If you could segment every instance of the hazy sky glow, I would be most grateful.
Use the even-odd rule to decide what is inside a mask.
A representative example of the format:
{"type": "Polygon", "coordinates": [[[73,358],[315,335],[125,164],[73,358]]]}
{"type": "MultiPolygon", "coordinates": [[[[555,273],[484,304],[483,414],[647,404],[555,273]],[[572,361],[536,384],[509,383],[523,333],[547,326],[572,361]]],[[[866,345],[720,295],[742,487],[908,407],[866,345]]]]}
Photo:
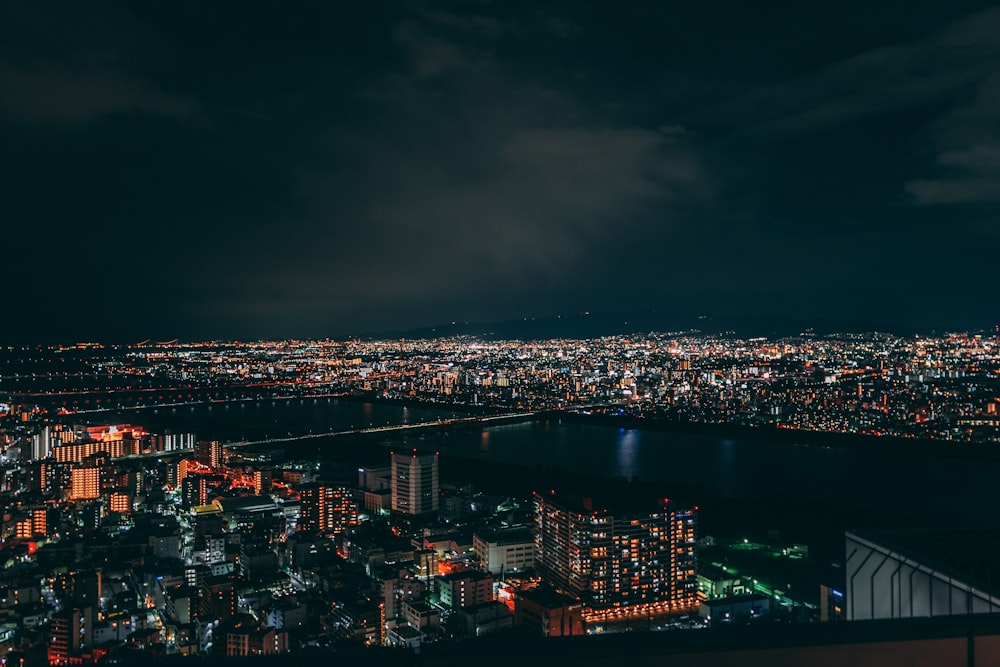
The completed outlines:
{"type": "Polygon", "coordinates": [[[995,259],[1000,223],[1000,11],[984,3],[846,2],[832,3],[646,3],[510,2],[412,3],[59,3],[7,3],[0,11],[0,133],[3,192],[0,272],[6,296],[0,340],[330,336],[464,320],[495,320],[593,310],[643,310],[857,318],[923,326],[986,326],[998,318],[995,259]]]}

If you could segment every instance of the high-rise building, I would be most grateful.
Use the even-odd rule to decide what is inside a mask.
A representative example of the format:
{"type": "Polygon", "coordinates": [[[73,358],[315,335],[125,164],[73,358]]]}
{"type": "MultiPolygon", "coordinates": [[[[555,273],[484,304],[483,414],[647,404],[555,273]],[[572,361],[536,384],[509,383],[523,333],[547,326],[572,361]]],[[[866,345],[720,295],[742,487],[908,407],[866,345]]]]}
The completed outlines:
{"type": "Polygon", "coordinates": [[[31,460],[37,461],[47,458],[51,452],[53,441],[51,426],[46,425],[39,432],[32,437],[31,456],[31,460]]]}
{"type": "Polygon", "coordinates": [[[93,607],[87,607],[69,609],[53,615],[50,622],[50,642],[48,648],[48,661],[50,665],[66,665],[71,663],[78,664],[82,662],[81,653],[92,646],[93,628],[93,607]]]}
{"type": "Polygon", "coordinates": [[[182,502],[182,506],[189,509],[196,506],[204,505],[208,503],[208,486],[206,476],[199,474],[186,474],[181,485],[182,491],[181,496],[182,502]]]}
{"type": "Polygon", "coordinates": [[[549,583],[586,602],[594,618],[626,618],[634,614],[653,615],[697,607],[696,554],[696,510],[678,507],[665,498],[657,510],[649,513],[612,513],[607,510],[595,510],[590,500],[536,494],[534,498],[536,523],[536,567],[549,583]]]}
{"type": "Polygon", "coordinates": [[[101,469],[98,467],[78,467],[72,469],[71,478],[70,500],[93,500],[99,498],[101,494],[101,469]]]}
{"type": "Polygon", "coordinates": [[[218,469],[222,462],[222,444],[218,441],[198,441],[195,447],[195,455],[198,462],[213,469],[218,469]]]}
{"type": "Polygon", "coordinates": [[[254,491],[256,495],[264,495],[269,494],[272,490],[273,470],[268,468],[266,469],[259,469],[254,471],[254,491]]]}
{"type": "Polygon", "coordinates": [[[297,526],[301,530],[313,530],[325,533],[344,533],[349,526],[358,525],[358,508],[347,489],[320,482],[303,484],[299,489],[301,508],[297,526]]]}
{"type": "Polygon", "coordinates": [[[197,469],[197,463],[192,459],[186,458],[182,458],[174,464],[167,467],[167,483],[172,487],[176,489],[181,487],[186,476],[193,470],[197,469]]]}
{"type": "Polygon", "coordinates": [[[195,448],[197,441],[196,435],[192,433],[174,433],[168,429],[157,441],[158,446],[157,449],[161,451],[175,451],[195,448]]]}
{"type": "Polygon", "coordinates": [[[69,480],[69,474],[64,468],[64,464],[60,464],[48,459],[35,461],[24,468],[26,475],[25,486],[29,489],[44,493],[68,487],[68,483],[64,485],[61,478],[65,476],[69,480]]]}
{"type": "Polygon", "coordinates": [[[438,453],[418,455],[415,450],[411,453],[393,453],[391,463],[391,490],[392,510],[413,516],[437,513],[439,505],[438,453]]]}

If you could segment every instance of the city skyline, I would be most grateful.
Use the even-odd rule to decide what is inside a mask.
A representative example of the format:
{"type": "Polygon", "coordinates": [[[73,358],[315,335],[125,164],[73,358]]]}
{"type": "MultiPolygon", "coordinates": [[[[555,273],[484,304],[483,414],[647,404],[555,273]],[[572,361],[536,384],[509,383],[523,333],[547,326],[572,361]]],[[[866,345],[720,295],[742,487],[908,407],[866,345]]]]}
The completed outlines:
{"type": "Polygon", "coordinates": [[[0,81],[8,92],[0,103],[0,136],[5,146],[4,250],[0,273],[9,298],[0,341],[25,343],[86,340],[323,338],[468,322],[492,322],[569,314],[650,311],[697,316],[854,320],[917,328],[987,328],[996,320],[988,249],[996,241],[1000,132],[991,109],[998,94],[1000,11],[980,2],[884,4],[844,3],[823,10],[783,2],[767,11],[740,5],[618,8],[559,2],[469,5],[437,3],[356,7],[310,6],[271,12],[261,7],[170,5],[6,6],[0,13],[0,81]]]}

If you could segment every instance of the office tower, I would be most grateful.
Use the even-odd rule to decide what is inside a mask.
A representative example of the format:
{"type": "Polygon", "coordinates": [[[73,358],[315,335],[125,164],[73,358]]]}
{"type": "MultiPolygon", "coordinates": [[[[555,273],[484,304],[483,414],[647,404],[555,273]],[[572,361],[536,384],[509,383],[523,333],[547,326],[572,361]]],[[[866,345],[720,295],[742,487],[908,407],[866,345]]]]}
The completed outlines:
{"type": "Polygon", "coordinates": [[[325,533],[344,533],[349,526],[358,525],[358,508],[347,489],[319,482],[302,485],[299,489],[301,506],[298,526],[299,530],[313,530],[325,533]]]}
{"type": "Polygon", "coordinates": [[[391,490],[392,510],[413,516],[437,513],[439,506],[438,453],[418,455],[415,450],[411,453],[393,453],[391,463],[392,472],[391,481],[391,490]]]}
{"type": "Polygon", "coordinates": [[[613,513],[605,509],[595,510],[591,500],[536,494],[534,498],[536,521],[536,567],[547,581],[558,588],[585,601],[593,612],[591,617],[624,619],[636,614],[648,615],[665,614],[695,607],[697,603],[695,538],[696,534],[696,514],[694,509],[679,508],[665,498],[656,510],[648,513],[623,512],[613,513]]]}

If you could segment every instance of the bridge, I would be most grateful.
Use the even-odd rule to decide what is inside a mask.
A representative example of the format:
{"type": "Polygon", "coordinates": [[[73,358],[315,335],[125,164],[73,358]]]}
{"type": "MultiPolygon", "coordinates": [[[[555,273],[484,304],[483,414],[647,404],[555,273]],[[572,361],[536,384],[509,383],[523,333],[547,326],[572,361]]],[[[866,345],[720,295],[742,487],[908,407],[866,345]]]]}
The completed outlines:
{"type": "Polygon", "coordinates": [[[479,426],[484,427],[507,423],[514,423],[532,420],[539,416],[541,412],[519,412],[496,415],[455,418],[451,418],[425,422],[370,427],[350,430],[325,432],[283,437],[269,438],[260,440],[225,443],[224,447],[231,449],[267,444],[299,441],[322,438],[417,432],[464,426],[479,426]]]}

